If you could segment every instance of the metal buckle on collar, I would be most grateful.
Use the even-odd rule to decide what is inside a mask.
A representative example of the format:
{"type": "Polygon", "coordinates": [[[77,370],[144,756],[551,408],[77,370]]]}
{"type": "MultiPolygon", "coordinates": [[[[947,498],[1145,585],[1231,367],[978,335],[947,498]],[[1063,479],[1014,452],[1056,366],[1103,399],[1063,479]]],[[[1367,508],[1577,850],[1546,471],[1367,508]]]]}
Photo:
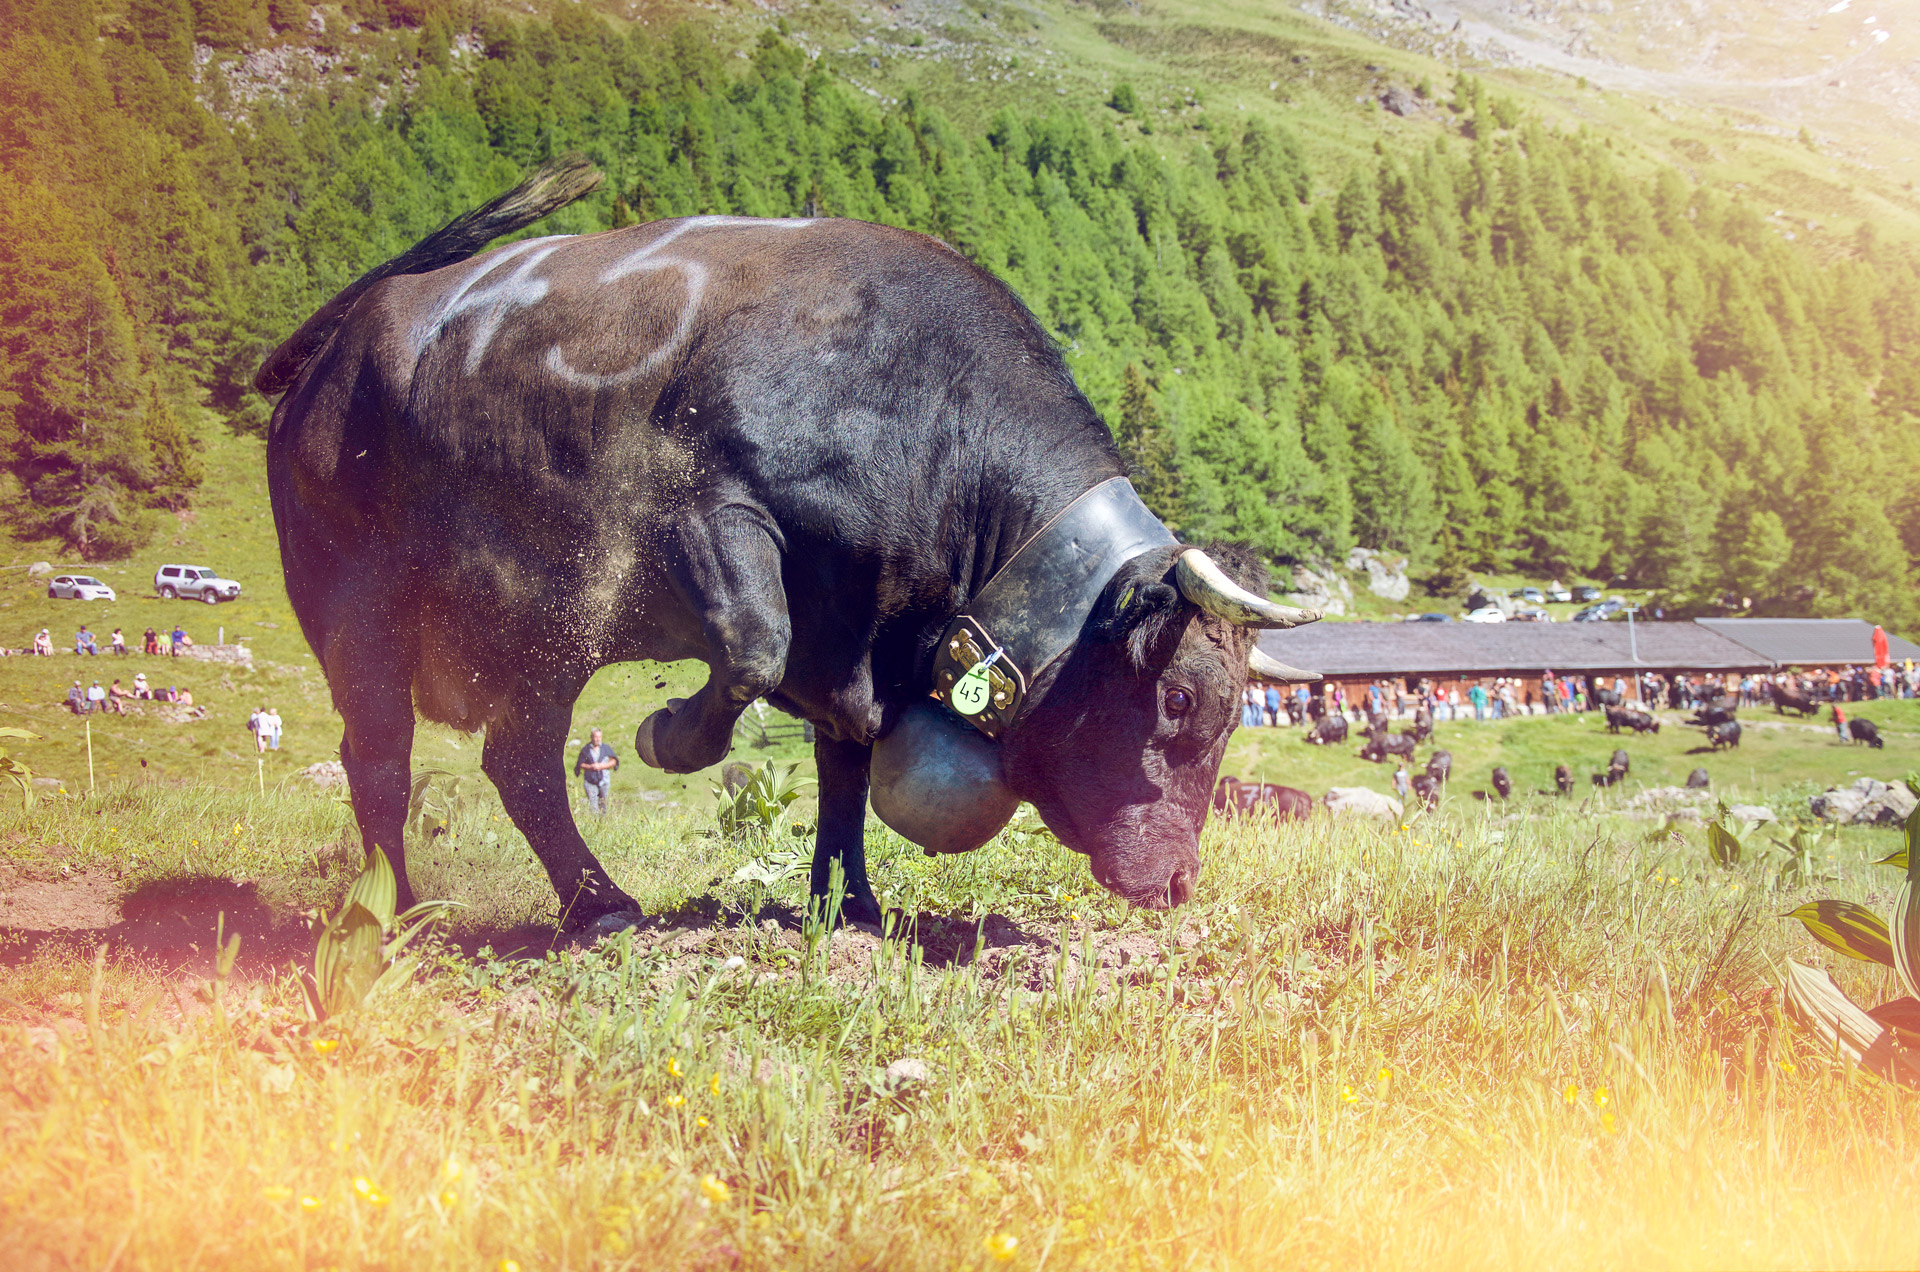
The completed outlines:
{"type": "Polygon", "coordinates": [[[967,720],[988,737],[997,740],[1016,715],[1027,690],[1023,671],[976,619],[962,613],[950,623],[934,653],[933,696],[967,720]],[[971,714],[954,707],[952,695],[961,677],[984,660],[991,660],[985,672],[990,695],[986,706],[971,714]]]}

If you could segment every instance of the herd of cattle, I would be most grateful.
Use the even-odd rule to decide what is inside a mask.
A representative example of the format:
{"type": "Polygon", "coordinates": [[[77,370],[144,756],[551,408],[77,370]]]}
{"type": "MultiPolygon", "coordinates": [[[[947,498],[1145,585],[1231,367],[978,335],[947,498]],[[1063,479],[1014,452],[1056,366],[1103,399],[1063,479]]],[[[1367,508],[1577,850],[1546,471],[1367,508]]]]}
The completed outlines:
{"type": "MultiPolygon", "coordinates": [[[[1217,782],[1211,805],[1217,813],[1267,813],[1283,820],[1308,818],[1314,807],[1314,798],[1304,790],[1271,783],[1243,781],[1224,774],[1217,782]]],[[[1378,764],[1391,758],[1412,764],[1416,747],[1428,741],[1433,732],[1433,716],[1423,703],[1410,728],[1392,733],[1384,716],[1369,716],[1359,757],[1378,764]]],[[[1738,747],[1742,734],[1736,696],[1725,695],[1698,704],[1684,724],[1704,730],[1706,741],[1713,750],[1738,747]]],[[[1610,689],[1597,693],[1609,733],[1659,734],[1661,721],[1640,704],[1627,702],[1610,689]]],[[[1436,805],[1451,772],[1451,752],[1438,748],[1429,758],[1423,772],[1411,776],[1411,792],[1429,809],[1436,805]]],[[[1337,745],[1347,740],[1350,726],[1346,716],[1315,699],[1308,706],[1313,722],[1304,740],[1312,745],[1337,745]]],[[[1796,687],[1772,685],[1767,688],[1777,714],[1792,710],[1805,717],[1817,714],[1821,706],[1796,687]]],[[[1590,775],[1594,787],[1614,787],[1629,775],[1630,761],[1625,749],[1615,749],[1606,770],[1590,775]]],[[[1885,745],[1871,719],[1846,720],[1847,739],[1879,749],[1885,745]]],[[[1475,790],[1475,798],[1506,800],[1513,795],[1512,777],[1503,766],[1495,766],[1490,775],[1491,792],[1475,790]]],[[[1555,768],[1555,791],[1537,791],[1541,795],[1569,796],[1576,786],[1571,768],[1563,762],[1555,768]]],[[[1686,780],[1687,788],[1704,789],[1711,784],[1705,768],[1695,768],[1686,780]]]]}

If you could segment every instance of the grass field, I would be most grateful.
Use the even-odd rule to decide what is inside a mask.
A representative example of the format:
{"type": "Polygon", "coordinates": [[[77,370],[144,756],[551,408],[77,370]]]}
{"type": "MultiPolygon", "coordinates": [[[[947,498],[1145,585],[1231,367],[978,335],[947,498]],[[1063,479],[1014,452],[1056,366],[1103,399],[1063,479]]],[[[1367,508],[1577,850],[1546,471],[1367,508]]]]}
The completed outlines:
{"type": "MultiPolygon", "coordinates": [[[[880,893],[910,916],[904,940],[810,928],[778,845],[715,839],[693,812],[629,806],[589,832],[618,880],[659,918],[592,950],[553,943],[543,878],[496,835],[496,807],[477,800],[419,861],[421,889],[468,905],[417,982],[323,1025],[308,1024],[285,962],[307,957],[294,912],[338,895],[352,869],[324,850],[348,814],[323,794],[136,787],[0,813],[0,836],[60,847],[37,872],[48,883],[121,871],[125,918],[93,930],[10,939],[1,980],[9,1061],[0,1110],[0,1195],[13,1267],[797,1268],[1435,1266],[1912,1267],[1920,1246],[1892,1199],[1915,1186],[1913,1097],[1826,1061],[1783,1025],[1772,988],[1781,959],[1835,963],[1779,915],[1806,896],[1849,896],[1886,913],[1898,874],[1870,863],[1896,846],[1891,832],[1845,831],[1829,846],[1831,883],[1773,893],[1765,866],[1712,867],[1698,835],[1565,806],[1518,818],[1466,800],[1412,823],[1211,826],[1199,898],[1175,916],[1129,911],[1092,888],[1083,863],[1054,844],[1008,836],[969,857],[929,859],[880,831],[871,841],[880,893]],[[215,978],[212,913],[188,952],[186,901],[224,905],[243,942],[230,978],[215,978]],[[735,877],[757,859],[772,884],[735,877]]],[[[1834,971],[1864,1003],[1892,996],[1881,970],[1854,962],[1834,971]]]]}

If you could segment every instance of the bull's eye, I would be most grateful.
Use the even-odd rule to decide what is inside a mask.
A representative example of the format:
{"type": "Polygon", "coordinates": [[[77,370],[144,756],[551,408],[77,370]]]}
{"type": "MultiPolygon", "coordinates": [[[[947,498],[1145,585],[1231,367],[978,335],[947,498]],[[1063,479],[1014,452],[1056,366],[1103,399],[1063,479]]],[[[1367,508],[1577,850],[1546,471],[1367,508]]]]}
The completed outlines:
{"type": "Polygon", "coordinates": [[[1164,697],[1164,710],[1169,717],[1177,718],[1186,714],[1192,705],[1191,696],[1184,690],[1176,688],[1167,691],[1164,697]]]}

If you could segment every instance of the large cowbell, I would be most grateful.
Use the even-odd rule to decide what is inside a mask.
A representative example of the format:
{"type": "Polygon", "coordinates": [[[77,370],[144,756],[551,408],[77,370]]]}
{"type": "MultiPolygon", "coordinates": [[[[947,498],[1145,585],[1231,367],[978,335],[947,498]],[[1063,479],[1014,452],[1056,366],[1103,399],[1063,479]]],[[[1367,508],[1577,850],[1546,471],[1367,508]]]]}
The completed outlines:
{"type": "Polygon", "coordinates": [[[943,641],[943,649],[965,648],[972,659],[995,654],[996,682],[1013,686],[1014,699],[964,717],[954,706],[955,673],[967,666],[936,668],[930,696],[910,705],[888,733],[873,746],[870,774],[872,808],[885,825],[931,853],[964,853],[984,845],[1011,819],[1020,802],[1006,784],[999,738],[1030,704],[1021,694],[1072,648],[1101,591],[1130,558],[1177,542],[1123,478],[1112,478],[1082,495],[1033,536],[972,600],[949,630],[949,638],[963,625],[994,645],[994,651],[943,641]]]}

